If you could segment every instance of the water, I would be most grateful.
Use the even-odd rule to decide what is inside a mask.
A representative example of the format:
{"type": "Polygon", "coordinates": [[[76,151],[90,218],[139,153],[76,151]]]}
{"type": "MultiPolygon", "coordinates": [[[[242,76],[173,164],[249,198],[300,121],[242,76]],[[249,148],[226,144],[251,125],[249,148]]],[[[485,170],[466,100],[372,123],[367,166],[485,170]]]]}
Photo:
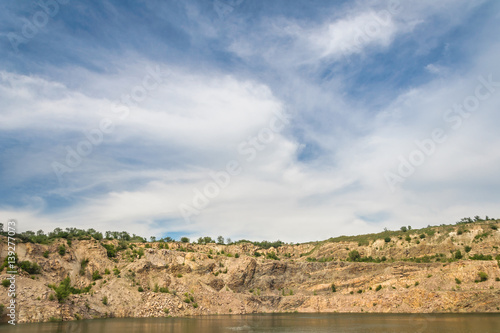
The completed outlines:
{"type": "Polygon", "coordinates": [[[490,333],[500,333],[500,314],[435,314],[431,315],[421,314],[416,315],[408,314],[268,314],[266,315],[243,315],[192,317],[188,318],[108,319],[88,320],[69,322],[12,325],[1,325],[0,329],[1,333],[50,333],[54,332],[67,333],[139,333],[173,332],[177,333],[254,332],[279,333],[319,333],[328,332],[349,333],[368,332],[372,333],[409,332],[467,333],[471,332],[490,333]]]}

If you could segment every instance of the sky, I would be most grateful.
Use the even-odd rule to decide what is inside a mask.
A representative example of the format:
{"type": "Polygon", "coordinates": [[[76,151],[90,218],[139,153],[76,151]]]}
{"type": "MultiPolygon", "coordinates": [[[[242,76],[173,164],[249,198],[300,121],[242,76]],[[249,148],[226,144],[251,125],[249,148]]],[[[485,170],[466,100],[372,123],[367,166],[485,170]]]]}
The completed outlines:
{"type": "Polygon", "coordinates": [[[242,0],[116,1],[39,0],[41,1],[0,1],[0,220],[16,219],[19,231],[72,227],[124,231],[147,237],[221,236],[239,239],[302,242],[397,229],[405,224],[414,228],[453,223],[466,216],[500,217],[500,133],[500,71],[499,2],[494,0],[388,1],[242,0]]]}

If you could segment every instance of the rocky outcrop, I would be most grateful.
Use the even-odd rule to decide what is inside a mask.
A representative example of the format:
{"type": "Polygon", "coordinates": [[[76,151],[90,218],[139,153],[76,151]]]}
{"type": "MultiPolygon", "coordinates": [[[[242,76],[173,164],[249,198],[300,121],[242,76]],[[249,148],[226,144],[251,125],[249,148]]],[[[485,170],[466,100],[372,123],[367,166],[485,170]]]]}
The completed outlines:
{"type": "MultiPolygon", "coordinates": [[[[101,242],[93,240],[73,240],[70,248],[63,238],[49,245],[22,243],[17,245],[18,259],[39,263],[42,273],[31,275],[23,271],[16,277],[19,322],[47,321],[51,318],[70,320],[81,318],[178,316],[238,313],[277,312],[500,312],[500,270],[498,260],[468,260],[469,255],[480,254],[495,256],[499,255],[500,233],[493,229],[483,238],[474,236],[484,234],[486,230],[472,227],[460,235],[454,230],[440,232],[422,239],[415,236],[411,242],[396,237],[389,242],[380,239],[361,246],[358,242],[326,242],[283,246],[275,249],[260,249],[249,243],[228,246],[213,244],[204,245],[169,243],[169,249],[160,249],[157,244],[145,249],[145,244],[139,244],[118,252],[116,257],[109,258],[101,242]],[[90,285],[91,291],[71,294],[63,304],[53,299],[55,292],[48,284],[59,284],[66,276],[70,276],[72,286],[81,289],[90,285]],[[350,262],[346,260],[351,250],[357,250],[361,256],[386,257],[384,262],[350,262]],[[421,258],[433,255],[441,262],[409,262],[410,257],[421,258]],[[461,250],[464,256],[463,260],[451,260],[456,250],[461,250]],[[61,244],[66,245],[67,252],[62,256],[56,251],[61,244]],[[267,259],[266,254],[272,252],[277,253],[279,260],[267,259]],[[481,281],[479,271],[487,275],[486,281],[481,281]],[[464,251],[465,245],[471,247],[469,254],[464,251]],[[143,248],[143,255],[132,252],[143,248]],[[261,252],[262,256],[254,256],[255,251],[261,252]],[[87,262],[82,268],[82,263],[86,258],[87,262]]],[[[7,255],[6,239],[0,236],[0,258],[7,255]]],[[[6,304],[9,300],[7,293],[1,292],[0,304],[6,304]]],[[[7,275],[4,269],[0,278],[5,279],[7,275]]]]}

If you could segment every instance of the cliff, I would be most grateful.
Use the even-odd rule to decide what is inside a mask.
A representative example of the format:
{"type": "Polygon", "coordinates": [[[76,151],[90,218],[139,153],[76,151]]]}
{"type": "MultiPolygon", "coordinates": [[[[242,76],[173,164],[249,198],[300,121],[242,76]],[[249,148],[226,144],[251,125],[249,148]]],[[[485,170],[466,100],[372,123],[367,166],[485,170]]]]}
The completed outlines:
{"type": "MultiPolygon", "coordinates": [[[[18,322],[35,322],[61,319],[65,320],[111,317],[148,317],[279,312],[500,312],[500,261],[498,221],[486,223],[429,228],[423,236],[415,231],[393,233],[389,240],[375,237],[349,240],[335,239],[314,243],[282,246],[278,248],[261,249],[250,243],[234,245],[167,243],[167,250],[164,243],[143,243],[127,244],[127,248],[116,252],[116,257],[109,257],[104,244],[119,245],[118,241],[72,240],[70,247],[65,239],[58,239],[47,245],[28,243],[17,243],[18,260],[36,263],[40,266],[39,274],[30,274],[22,269],[16,278],[18,322]],[[55,289],[69,275],[72,289],[68,297],[58,302],[55,289]],[[493,260],[471,260],[480,256],[492,256],[493,260]],[[59,254],[59,245],[64,245],[67,253],[59,254]]],[[[7,255],[6,237],[0,236],[0,256],[2,261],[7,255]]],[[[8,304],[9,298],[4,287],[0,286],[0,304],[8,304]]],[[[0,277],[3,281],[8,276],[5,268],[0,277]]]]}

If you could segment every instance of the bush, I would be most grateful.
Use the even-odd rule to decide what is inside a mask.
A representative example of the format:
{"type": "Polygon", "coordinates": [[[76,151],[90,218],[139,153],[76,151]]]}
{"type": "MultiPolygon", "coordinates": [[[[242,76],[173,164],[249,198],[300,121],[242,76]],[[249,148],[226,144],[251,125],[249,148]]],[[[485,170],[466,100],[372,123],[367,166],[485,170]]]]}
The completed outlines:
{"type": "Polygon", "coordinates": [[[120,270],[119,269],[115,267],[113,270],[113,274],[116,276],[120,274],[120,270]]]}
{"type": "Polygon", "coordinates": [[[54,301],[55,300],[55,296],[52,294],[50,294],[49,297],[49,301],[54,301]]]}
{"type": "Polygon", "coordinates": [[[490,226],[492,230],[498,230],[498,227],[496,225],[492,225],[490,226]]]}
{"type": "Polygon", "coordinates": [[[41,272],[41,268],[37,263],[33,263],[29,261],[23,261],[18,264],[19,268],[20,268],[30,274],[40,274],[41,272]]]}
{"type": "Polygon", "coordinates": [[[85,275],[85,270],[89,261],[88,259],[82,259],[80,264],[81,266],[79,272],[79,273],[81,276],[85,275]]]}
{"type": "Polygon", "coordinates": [[[473,249],[469,246],[465,246],[464,249],[466,253],[468,253],[473,249]]]}
{"type": "Polygon", "coordinates": [[[189,241],[189,238],[185,237],[182,237],[181,240],[182,243],[189,243],[190,239],[189,241]]]}
{"type": "Polygon", "coordinates": [[[2,280],[1,284],[6,288],[8,288],[9,287],[11,283],[10,280],[6,279],[5,279],[3,280],[2,280]]]}
{"type": "Polygon", "coordinates": [[[198,308],[198,304],[196,303],[191,304],[193,305],[193,308],[198,308]]]}
{"type": "Polygon", "coordinates": [[[462,257],[462,254],[460,250],[457,250],[454,255],[454,258],[458,260],[461,259],[462,259],[463,255],[462,257]]]}
{"type": "Polygon", "coordinates": [[[164,287],[160,287],[159,290],[159,292],[164,293],[169,293],[169,291],[168,287],[162,288],[164,287]]]}
{"type": "Polygon", "coordinates": [[[401,227],[401,231],[403,232],[407,232],[407,230],[408,230],[406,226],[402,226],[404,227],[401,227]]]}
{"type": "Polygon", "coordinates": [[[49,256],[49,251],[48,250],[43,252],[43,256],[44,258],[48,258],[49,256]]]}
{"type": "Polygon", "coordinates": [[[99,270],[98,272],[97,270],[93,272],[92,276],[92,280],[95,281],[101,279],[102,279],[102,277],[99,272],[99,270]]]}
{"type": "Polygon", "coordinates": [[[139,285],[138,290],[139,292],[143,292],[145,290],[140,286],[139,285]]]}
{"type": "Polygon", "coordinates": [[[105,305],[109,304],[108,303],[108,299],[107,296],[104,296],[102,299],[102,303],[105,305]]]}
{"type": "Polygon", "coordinates": [[[164,308],[163,310],[165,314],[169,314],[169,309],[168,308],[164,308]]]}
{"type": "Polygon", "coordinates": [[[68,296],[69,296],[71,292],[70,278],[68,275],[59,285],[59,286],[54,289],[56,294],[56,298],[58,299],[59,303],[63,303],[68,296]]]}
{"type": "Polygon", "coordinates": [[[479,278],[479,282],[483,282],[488,280],[488,276],[487,273],[481,271],[481,272],[478,273],[479,278]]]}
{"type": "Polygon", "coordinates": [[[422,239],[426,238],[426,235],[423,233],[419,235],[420,239],[422,239]]]}
{"type": "Polygon", "coordinates": [[[274,251],[273,252],[267,253],[266,258],[268,259],[279,260],[279,259],[274,251]]]}
{"type": "Polygon", "coordinates": [[[66,247],[64,245],[60,245],[58,249],[58,253],[62,256],[64,256],[66,253],[66,247]]]}
{"type": "Polygon", "coordinates": [[[336,292],[336,288],[335,284],[332,283],[331,288],[332,292],[336,292]]]}
{"type": "Polygon", "coordinates": [[[112,257],[116,257],[116,253],[117,251],[114,245],[112,244],[102,244],[102,246],[106,249],[107,253],[107,256],[111,258],[112,257]]]}
{"type": "Polygon", "coordinates": [[[109,275],[110,273],[110,271],[107,267],[104,272],[105,275],[109,275]]]}
{"type": "Polygon", "coordinates": [[[235,258],[239,258],[240,256],[237,252],[234,256],[235,258]]]}
{"type": "Polygon", "coordinates": [[[359,290],[356,292],[360,294],[364,291],[360,289],[361,290],[359,290]]]}
{"type": "Polygon", "coordinates": [[[469,257],[469,259],[474,260],[491,260],[494,258],[490,255],[476,254],[474,255],[469,257]]]}
{"type": "Polygon", "coordinates": [[[387,243],[391,241],[391,238],[389,237],[385,237],[384,241],[387,243]]]}
{"type": "Polygon", "coordinates": [[[411,238],[408,234],[405,238],[405,239],[407,242],[411,242],[411,238]]]}
{"type": "Polygon", "coordinates": [[[457,284],[461,284],[461,280],[457,278],[455,278],[456,285],[457,284]]]}
{"type": "Polygon", "coordinates": [[[378,285],[375,290],[376,291],[380,291],[382,288],[382,286],[380,285],[378,285]]]}
{"type": "Polygon", "coordinates": [[[348,253],[350,261],[354,261],[352,262],[359,261],[361,258],[361,256],[357,250],[354,250],[348,253]]]}

